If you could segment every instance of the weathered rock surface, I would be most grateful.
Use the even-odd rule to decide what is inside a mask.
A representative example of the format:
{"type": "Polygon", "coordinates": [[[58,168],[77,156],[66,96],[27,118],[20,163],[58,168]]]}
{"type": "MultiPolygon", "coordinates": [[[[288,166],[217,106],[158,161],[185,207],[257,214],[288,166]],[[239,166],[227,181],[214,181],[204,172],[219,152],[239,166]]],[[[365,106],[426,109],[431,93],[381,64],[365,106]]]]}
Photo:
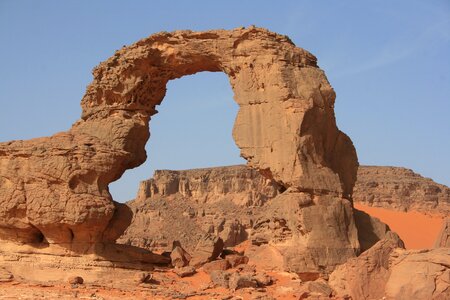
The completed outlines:
{"type": "Polygon", "coordinates": [[[388,299],[396,299],[400,300],[413,299],[450,299],[450,248],[439,248],[439,249],[415,251],[413,250],[404,250],[398,249],[391,254],[390,271],[390,275],[386,284],[386,295],[388,299]]]}
{"type": "Polygon", "coordinates": [[[345,262],[348,258],[356,256],[360,250],[357,229],[354,221],[351,203],[347,200],[327,195],[315,196],[305,193],[292,193],[287,191],[268,202],[256,217],[249,239],[258,244],[269,244],[275,246],[283,256],[284,262],[283,269],[298,273],[327,273],[333,270],[335,266],[345,262]]]}
{"type": "Polygon", "coordinates": [[[378,219],[362,211],[358,210],[354,208],[354,213],[355,223],[358,230],[358,238],[360,243],[361,253],[369,249],[373,246],[379,241],[384,239],[390,230],[389,226],[382,222],[378,219]]]}
{"type": "MultiPolygon", "coordinates": [[[[287,37],[254,27],[231,30],[161,32],[116,51],[115,55],[93,69],[94,78],[82,100],[82,117],[69,130],[49,137],[0,144],[0,262],[5,269],[0,275],[7,280],[10,276],[58,282],[62,272],[51,272],[58,268],[67,276],[79,276],[84,282],[111,281],[116,269],[120,274],[154,270],[154,264],[168,264],[170,259],[144,249],[114,243],[132,221],[139,220],[154,232],[176,234],[176,240],[186,241],[177,233],[188,233],[186,245],[196,244],[189,264],[198,267],[217,258],[225,245],[232,246],[247,238],[256,246],[276,250],[280,255],[284,269],[297,273],[305,278],[318,278],[331,272],[338,265],[359,254],[361,240],[365,239],[365,248],[390,231],[373,220],[357,222],[353,214],[352,195],[358,164],[355,150],[350,139],[337,128],[334,113],[335,94],[312,54],[294,45],[287,37]],[[163,171],[142,186],[138,199],[130,207],[113,202],[107,184],[119,179],[126,170],[139,166],[146,160],[145,145],[149,137],[149,121],[164,97],[168,81],[203,71],[223,72],[228,75],[239,109],[232,135],[249,167],[257,171],[247,171],[245,177],[235,178],[240,170],[197,170],[195,177],[190,173],[163,171]],[[163,218],[179,211],[167,209],[169,202],[190,197],[192,201],[176,206],[187,221],[176,224],[173,219],[163,218]],[[358,224],[372,224],[374,238],[358,235],[358,224]],[[154,201],[160,210],[147,210],[153,215],[138,214],[145,211],[146,197],[159,197],[154,201]],[[211,222],[199,222],[214,205],[222,210],[220,214],[209,215],[211,222]],[[234,212],[243,210],[245,214],[229,219],[234,212]],[[29,268],[38,259],[32,273],[29,268]]],[[[387,273],[386,294],[397,298],[404,287],[408,296],[440,297],[448,292],[448,254],[444,247],[425,253],[396,253],[387,273]],[[400,278],[411,267],[421,270],[414,278],[423,281],[423,289],[418,290],[413,281],[400,278]]],[[[222,277],[232,290],[269,284],[271,280],[261,275],[236,271],[222,277]]],[[[163,246],[173,235],[153,238],[149,246],[163,246]]],[[[310,288],[330,297],[326,284],[309,284],[310,288]]],[[[429,197],[429,207],[447,207],[434,197],[429,197]]],[[[384,254],[376,249],[378,244],[366,251],[368,257],[384,254]]],[[[378,274],[385,279],[385,272],[378,267],[366,277],[378,274]]],[[[164,295],[173,298],[188,297],[176,291],[164,295]]],[[[439,188],[430,187],[433,195],[442,192],[439,188]]],[[[142,285],[153,278],[145,276],[142,285]]],[[[135,276],[126,276],[129,281],[135,280],[135,276]]],[[[175,253],[184,254],[179,246],[175,253]]]]}
{"type": "Polygon", "coordinates": [[[371,248],[356,258],[349,259],[346,263],[337,267],[334,272],[330,275],[329,283],[340,296],[350,295],[354,299],[380,299],[384,296],[386,283],[389,276],[389,261],[391,253],[398,247],[403,247],[403,244],[397,235],[391,232],[386,238],[380,241],[371,248]]]}
{"type": "Polygon", "coordinates": [[[175,195],[188,198],[192,201],[202,204],[228,200],[239,206],[260,206],[264,203],[278,194],[284,187],[279,185],[273,180],[267,179],[256,170],[249,168],[243,165],[209,168],[177,171],[169,170],[156,170],[152,179],[141,181],[136,201],[142,202],[149,198],[155,199],[163,197],[167,197],[175,195]]]}
{"type": "MultiPolygon", "coordinates": [[[[135,215],[132,224],[120,241],[158,251],[167,250],[173,239],[180,238],[191,254],[199,240],[204,234],[209,233],[222,238],[226,247],[232,247],[246,240],[251,240],[253,244],[248,250],[250,260],[268,269],[295,271],[302,274],[303,279],[312,280],[320,277],[320,273],[331,271],[335,266],[368,249],[384,238],[390,230],[388,226],[364,212],[353,209],[348,201],[335,199],[331,196],[312,196],[307,193],[298,193],[291,190],[277,192],[276,185],[271,181],[264,181],[261,175],[244,166],[226,167],[195,170],[157,172],[157,176],[141,185],[151,185],[167,191],[167,182],[176,182],[169,193],[163,195],[154,192],[144,201],[142,196],[129,204],[135,215]],[[238,199],[247,199],[250,192],[254,195],[264,195],[264,201],[251,202],[253,206],[248,206],[250,201],[238,199]],[[199,184],[202,175],[210,181],[199,184]],[[342,240],[330,237],[341,236],[342,240]],[[353,240],[353,246],[347,242],[353,240]],[[234,188],[229,188],[232,181],[234,188]]],[[[141,188],[139,195],[144,195],[141,188]]]]}
{"type": "Polygon", "coordinates": [[[245,166],[234,166],[217,168],[196,170],[157,172],[158,177],[148,181],[153,186],[159,186],[161,190],[168,190],[167,182],[178,182],[165,197],[153,192],[144,202],[141,198],[129,203],[134,215],[132,224],[118,241],[163,252],[174,239],[179,239],[189,253],[195,255],[195,246],[206,233],[222,238],[226,247],[231,247],[249,239],[256,245],[262,245],[269,244],[277,250],[266,252],[252,249],[257,253],[273,254],[278,252],[284,260],[281,264],[277,262],[277,256],[260,258],[275,264],[274,269],[308,273],[312,272],[316,278],[323,272],[329,272],[337,265],[345,262],[347,258],[356,256],[360,252],[357,230],[350,201],[331,195],[314,195],[289,190],[277,192],[273,183],[261,180],[263,177],[245,166]],[[248,206],[248,202],[239,199],[248,199],[248,194],[263,195],[269,189],[272,198],[266,196],[264,201],[253,202],[253,207],[248,206]],[[200,185],[186,185],[179,182],[195,182],[200,174],[207,174],[206,178],[211,182],[200,185]],[[242,182],[240,178],[245,178],[246,185],[236,184],[234,189],[229,188],[224,191],[222,187],[232,182],[242,182]],[[191,194],[200,195],[205,199],[215,199],[200,202],[191,194]],[[233,174],[240,179],[231,179],[229,174],[233,174]],[[185,197],[186,186],[191,192],[185,197]],[[247,187],[252,190],[246,190],[241,187],[247,187]],[[216,193],[217,188],[222,192],[216,193]],[[214,183],[220,187],[215,188],[214,183]],[[228,196],[227,191],[232,195],[228,196]]]}
{"type": "Polygon", "coordinates": [[[370,206],[407,211],[414,210],[430,214],[436,214],[446,216],[450,215],[450,188],[444,185],[439,184],[428,178],[425,178],[409,169],[398,167],[360,166],[358,170],[358,179],[354,188],[353,199],[355,203],[359,203],[370,206]]]}
{"type": "Polygon", "coordinates": [[[450,218],[447,218],[444,222],[441,230],[434,246],[435,248],[444,247],[450,248],[450,218]]]}
{"type": "Polygon", "coordinates": [[[191,258],[190,254],[181,247],[181,244],[177,245],[174,245],[172,252],[170,253],[171,263],[173,267],[179,268],[184,267],[188,265],[191,258]]]}
{"type": "Polygon", "coordinates": [[[3,268],[0,268],[0,283],[3,282],[8,282],[13,280],[14,279],[14,275],[10,272],[7,270],[3,268]]]}
{"type": "Polygon", "coordinates": [[[428,250],[403,250],[402,243],[393,233],[389,233],[387,237],[359,256],[338,267],[330,276],[329,283],[337,293],[338,296],[350,295],[353,299],[380,299],[384,297],[388,299],[447,299],[450,295],[450,248],[443,248],[428,250]]]}
{"type": "Polygon", "coordinates": [[[95,68],[93,72],[94,78],[82,100],[82,117],[67,131],[48,137],[0,144],[0,238],[29,243],[45,240],[51,243],[63,244],[114,241],[120,233],[107,228],[115,225],[113,216],[117,209],[108,190],[109,183],[120,178],[124,171],[142,164],[146,160],[145,145],[149,137],[149,121],[164,97],[167,81],[203,71],[223,72],[228,75],[239,110],[233,132],[234,138],[249,166],[262,172],[265,177],[286,188],[318,194],[327,194],[349,198],[356,178],[357,158],[351,140],[335,126],[334,107],[335,94],[312,54],[294,45],[287,37],[254,27],[231,30],[219,30],[203,32],[181,31],[155,34],[119,50],[110,58],[95,68]]]}
{"type": "Polygon", "coordinates": [[[192,255],[192,259],[190,260],[189,264],[195,267],[199,267],[203,265],[208,262],[215,260],[221,254],[224,247],[224,244],[222,238],[207,234],[201,238],[194,250],[192,255]]]}

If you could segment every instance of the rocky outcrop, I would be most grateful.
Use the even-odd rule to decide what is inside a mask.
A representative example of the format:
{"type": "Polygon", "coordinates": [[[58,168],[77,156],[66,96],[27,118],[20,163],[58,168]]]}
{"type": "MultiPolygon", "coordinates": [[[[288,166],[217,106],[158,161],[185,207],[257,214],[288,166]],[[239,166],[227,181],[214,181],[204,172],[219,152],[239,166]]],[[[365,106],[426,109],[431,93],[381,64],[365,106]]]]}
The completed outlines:
{"type": "Polygon", "coordinates": [[[348,258],[356,256],[360,250],[357,230],[354,219],[351,203],[344,199],[337,200],[335,197],[326,195],[320,196],[315,196],[305,193],[291,193],[287,191],[271,200],[267,205],[261,208],[261,212],[255,215],[255,219],[249,239],[258,245],[269,244],[277,248],[283,257],[283,269],[291,272],[312,274],[329,273],[338,265],[344,263],[348,258]]]}
{"type": "MultiPolygon", "coordinates": [[[[334,232],[335,228],[347,227],[348,240],[355,240],[355,231],[348,230],[355,227],[361,253],[368,250],[379,241],[384,239],[390,231],[389,227],[377,219],[360,210],[353,209],[353,218],[345,219],[350,213],[350,208],[345,201],[340,203],[325,197],[280,190],[276,184],[246,166],[232,166],[204,169],[177,171],[156,171],[153,178],[142,183],[136,200],[129,203],[134,215],[132,224],[121,238],[121,242],[160,251],[168,250],[173,240],[179,239],[188,251],[192,252],[202,236],[208,233],[223,238],[226,247],[232,247],[246,240],[253,241],[250,258],[259,257],[254,263],[260,264],[266,260],[265,267],[272,269],[298,271],[305,278],[318,278],[320,272],[314,271],[318,264],[323,265],[322,270],[332,270],[334,266],[346,261],[347,257],[358,254],[357,246],[344,247],[337,238],[330,242],[329,236],[343,236],[343,232],[334,232]],[[337,224],[334,220],[335,215],[341,224],[337,224]],[[313,252],[314,256],[302,255],[313,252]],[[318,230],[324,226],[327,230],[318,230]],[[303,237],[308,236],[309,240],[303,237]]],[[[414,198],[414,207],[421,207],[420,198],[414,198]]],[[[368,178],[361,177],[364,183],[368,178]]],[[[386,167],[379,167],[381,172],[386,167]]],[[[361,168],[377,169],[363,166],[361,168]]]]}
{"type": "Polygon", "coordinates": [[[284,187],[279,185],[275,182],[262,176],[259,172],[244,165],[235,165],[237,166],[219,167],[178,171],[168,170],[156,170],[152,179],[141,181],[136,200],[142,202],[148,198],[155,199],[175,195],[188,198],[192,201],[199,203],[212,203],[224,200],[228,200],[240,206],[260,206],[268,200],[276,196],[284,187]]]}
{"type": "Polygon", "coordinates": [[[450,248],[450,218],[447,218],[443,223],[442,228],[441,230],[434,246],[435,248],[444,247],[450,248]]]}
{"type": "Polygon", "coordinates": [[[156,171],[153,178],[142,183],[137,199],[128,203],[134,214],[133,222],[119,241],[125,243],[160,251],[167,251],[174,240],[179,239],[188,252],[193,253],[196,245],[205,234],[212,234],[223,239],[226,247],[232,247],[248,239],[253,244],[248,250],[248,255],[253,264],[264,265],[265,269],[288,270],[301,274],[303,279],[318,278],[323,273],[329,273],[338,265],[370,248],[379,241],[385,238],[390,231],[388,226],[364,212],[352,208],[350,202],[343,199],[339,202],[332,196],[316,196],[306,193],[278,190],[273,182],[265,180],[260,174],[245,166],[231,166],[218,168],[178,171],[156,171]],[[143,187],[153,187],[145,194],[143,187]],[[265,199],[262,201],[249,201],[249,199],[265,199]],[[143,201],[143,194],[149,197],[143,201]],[[343,238],[329,238],[330,236],[343,238]]]}
{"type": "Polygon", "coordinates": [[[429,214],[434,214],[446,216],[450,214],[450,188],[444,185],[439,184],[428,178],[425,178],[409,169],[398,167],[360,166],[358,170],[358,179],[354,188],[353,199],[355,203],[359,203],[370,206],[407,211],[414,210],[429,214]]]}
{"type": "Polygon", "coordinates": [[[404,250],[401,241],[391,233],[386,237],[360,256],[350,260],[337,268],[330,276],[329,283],[340,297],[350,296],[355,299],[448,299],[450,295],[450,248],[443,248],[428,250],[404,250]]]}
{"type": "MultiPolygon", "coordinates": [[[[149,120],[165,96],[167,81],[203,71],[222,72],[227,73],[239,109],[233,131],[233,137],[248,165],[284,189],[290,189],[292,197],[303,197],[301,193],[328,197],[331,205],[350,199],[356,176],[357,163],[356,152],[350,139],[337,128],[334,113],[335,94],[313,55],[295,45],[285,36],[276,34],[264,29],[252,27],[230,30],[161,32],[123,48],[93,70],[94,80],[88,87],[81,103],[83,116],[69,130],[49,137],[0,144],[0,238],[25,243],[45,243],[65,245],[73,250],[72,244],[113,243],[120,234],[124,223],[108,190],[108,183],[119,179],[124,172],[141,164],[146,160],[145,145],[149,137],[149,120]]],[[[349,236],[346,229],[338,239],[344,240],[349,236]]],[[[344,247],[359,247],[353,240],[344,247]]],[[[344,216],[351,221],[352,215],[350,209],[344,216]]]]}
{"type": "Polygon", "coordinates": [[[339,266],[336,269],[330,276],[329,281],[330,285],[334,288],[338,295],[343,297],[348,294],[354,299],[380,299],[384,296],[386,283],[389,273],[389,261],[391,253],[398,247],[403,247],[403,244],[397,235],[391,232],[382,240],[378,242],[371,248],[356,258],[349,259],[346,263],[339,266]]]}
{"type": "Polygon", "coordinates": [[[385,290],[387,299],[396,299],[400,300],[415,299],[450,299],[450,248],[440,248],[438,249],[417,251],[397,249],[391,254],[390,271],[390,275],[387,281],[385,290]]]}

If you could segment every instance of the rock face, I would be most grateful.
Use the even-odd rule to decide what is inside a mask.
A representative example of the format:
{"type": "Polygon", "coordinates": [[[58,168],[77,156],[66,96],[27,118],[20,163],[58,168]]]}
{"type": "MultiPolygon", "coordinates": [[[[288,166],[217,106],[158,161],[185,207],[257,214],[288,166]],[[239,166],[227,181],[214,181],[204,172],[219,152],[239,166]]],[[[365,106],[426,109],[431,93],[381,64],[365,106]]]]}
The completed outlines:
{"type": "Polygon", "coordinates": [[[450,299],[450,248],[440,248],[438,249],[417,251],[396,249],[391,255],[390,270],[391,272],[386,284],[386,295],[388,299],[397,299],[401,300],[412,299],[450,299]]]}
{"type": "Polygon", "coordinates": [[[444,222],[441,230],[435,244],[435,248],[444,247],[450,248],[450,218],[447,218],[444,222]]]}
{"type": "Polygon", "coordinates": [[[448,299],[450,295],[450,248],[443,248],[428,250],[402,250],[402,244],[394,234],[390,233],[387,237],[365,252],[359,257],[351,259],[346,263],[338,267],[330,276],[329,283],[340,297],[348,295],[355,299],[396,299],[448,299]]]}
{"type": "MultiPolygon", "coordinates": [[[[356,245],[348,247],[347,242],[336,239],[329,240],[328,236],[345,236],[343,232],[338,232],[340,227],[357,228],[357,233],[353,230],[346,233],[349,240],[354,241],[356,233],[361,253],[367,250],[379,241],[384,239],[390,231],[388,226],[364,212],[353,208],[353,218],[347,220],[345,216],[351,214],[349,205],[344,201],[340,202],[323,196],[312,196],[306,193],[292,193],[288,190],[284,191],[274,182],[266,179],[260,174],[245,166],[233,166],[206,169],[175,171],[156,171],[154,177],[141,183],[137,199],[128,204],[133,211],[134,217],[131,225],[120,239],[120,242],[159,251],[169,250],[173,240],[179,239],[191,254],[199,240],[207,233],[223,238],[226,247],[231,247],[249,239],[254,245],[249,250],[249,258],[259,264],[264,264],[266,269],[290,270],[302,273],[303,278],[316,278],[320,275],[317,271],[317,265],[326,266],[321,269],[330,271],[337,265],[344,262],[355,253],[356,245]],[[341,221],[340,226],[331,226],[334,216],[341,221]],[[320,252],[320,248],[327,249],[326,255],[320,252]]],[[[417,185],[425,190],[415,189],[416,195],[425,194],[427,186],[421,183],[426,180],[419,176],[414,176],[417,185]]],[[[410,207],[426,207],[418,196],[411,200],[410,207]]],[[[375,176],[369,178],[362,176],[362,184],[357,181],[356,185],[363,186],[366,182],[377,179],[386,180],[375,176]]],[[[375,199],[396,196],[389,193],[380,195],[374,194],[375,199]]],[[[361,166],[360,169],[370,169],[376,174],[377,167],[369,167],[361,166]]],[[[379,172],[384,175],[386,167],[379,167],[379,172]]],[[[401,176],[395,179],[399,182],[403,180],[401,176]]],[[[444,242],[441,247],[445,246],[446,236],[444,233],[444,242]]],[[[391,198],[390,203],[398,198],[391,198]]]]}
{"type": "Polygon", "coordinates": [[[358,178],[354,190],[353,198],[355,202],[370,206],[380,207],[405,211],[415,210],[420,212],[443,215],[445,216],[450,215],[450,188],[444,185],[439,184],[428,178],[425,178],[409,169],[398,167],[360,166],[358,170],[358,178]]]}
{"type": "Polygon", "coordinates": [[[380,241],[371,248],[356,258],[352,258],[342,265],[338,266],[334,272],[330,275],[329,284],[336,290],[337,294],[342,296],[349,295],[354,299],[380,299],[384,296],[386,283],[389,273],[389,259],[392,252],[399,247],[403,247],[403,244],[396,234],[390,233],[386,238],[380,241]]]}
{"type": "Polygon", "coordinates": [[[249,239],[253,245],[249,250],[249,258],[259,265],[264,264],[264,268],[297,272],[304,278],[318,278],[323,273],[329,273],[338,265],[362,251],[366,250],[385,237],[390,230],[385,224],[363,212],[352,208],[350,202],[344,199],[339,200],[329,195],[317,195],[279,190],[277,185],[245,166],[233,166],[196,170],[174,171],[156,171],[153,178],[142,183],[136,200],[128,203],[134,215],[132,223],[119,242],[159,251],[169,250],[173,240],[179,239],[189,253],[195,253],[195,247],[205,234],[212,234],[223,239],[225,247],[232,247],[249,239]],[[253,201],[249,199],[265,199],[262,201],[253,201]]]}
{"type": "Polygon", "coordinates": [[[136,200],[141,202],[149,198],[155,199],[175,195],[188,198],[192,201],[202,204],[205,203],[213,203],[224,200],[229,200],[239,206],[260,206],[268,200],[276,196],[284,187],[279,185],[275,182],[264,177],[256,170],[249,168],[244,165],[237,165],[235,166],[197,169],[180,171],[164,170],[156,170],[154,174],[153,178],[141,182],[136,200]]]}
{"type": "MultiPolygon", "coordinates": [[[[120,178],[124,171],[142,164],[146,160],[145,145],[149,137],[149,120],[165,96],[167,81],[203,71],[223,72],[228,75],[239,110],[233,132],[233,136],[249,166],[259,171],[268,179],[293,192],[306,192],[312,195],[331,195],[336,203],[350,199],[358,165],[355,150],[350,139],[336,127],[334,112],[335,93],[312,54],[294,45],[287,37],[258,28],[252,27],[232,30],[218,30],[201,32],[183,31],[157,33],[120,50],[93,70],[94,78],[82,100],[82,117],[69,130],[49,137],[0,144],[0,238],[27,243],[46,241],[53,244],[113,242],[120,234],[114,227],[121,215],[114,216],[117,209],[108,190],[108,184],[120,178]]],[[[345,217],[351,221],[352,217],[350,210],[345,217]]]]}

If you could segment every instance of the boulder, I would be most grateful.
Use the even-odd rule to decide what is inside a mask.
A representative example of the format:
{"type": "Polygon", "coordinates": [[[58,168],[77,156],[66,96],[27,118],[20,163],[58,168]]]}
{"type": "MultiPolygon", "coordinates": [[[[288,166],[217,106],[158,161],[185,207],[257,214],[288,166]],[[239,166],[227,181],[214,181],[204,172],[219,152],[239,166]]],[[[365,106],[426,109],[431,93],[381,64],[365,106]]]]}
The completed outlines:
{"type": "Polygon", "coordinates": [[[386,283],[385,290],[385,294],[388,299],[396,299],[400,300],[415,299],[450,299],[450,248],[439,248],[430,250],[405,250],[399,249],[392,253],[390,267],[390,275],[386,283]]]}
{"type": "Polygon", "coordinates": [[[212,236],[208,234],[203,237],[199,242],[196,247],[193,253],[192,258],[189,264],[195,267],[199,267],[215,259],[220,255],[222,251],[224,246],[222,238],[212,236]]]}
{"type": "Polygon", "coordinates": [[[392,232],[388,232],[385,238],[363,253],[358,257],[350,259],[345,263],[336,268],[329,278],[329,283],[337,293],[337,295],[343,297],[349,295],[354,299],[381,299],[385,294],[385,286],[390,274],[389,262],[391,253],[397,248],[404,247],[403,243],[398,236],[392,232]]]}
{"type": "Polygon", "coordinates": [[[179,268],[184,267],[188,265],[190,260],[191,260],[191,256],[184,250],[180,243],[176,241],[173,245],[173,249],[171,253],[170,254],[171,262],[172,266],[179,268]]]}
{"type": "Polygon", "coordinates": [[[231,266],[228,260],[222,259],[221,260],[217,260],[206,263],[203,266],[203,271],[207,272],[205,273],[210,273],[213,271],[218,271],[216,270],[223,271],[224,271],[230,268],[231,268],[231,266]]]}
{"type": "MultiPolygon", "coordinates": [[[[314,299],[314,297],[322,297],[328,299],[332,296],[333,291],[326,281],[322,279],[319,279],[315,281],[309,281],[301,285],[299,292],[301,296],[300,299],[306,299],[310,298],[314,299]]],[[[345,299],[345,296],[341,298],[345,299]]]]}
{"type": "Polygon", "coordinates": [[[176,268],[172,271],[177,275],[182,278],[185,277],[191,276],[195,274],[196,272],[196,271],[195,267],[189,266],[184,266],[186,267],[176,268]]]}
{"type": "Polygon", "coordinates": [[[82,284],[84,283],[84,279],[82,277],[78,276],[73,276],[68,279],[68,283],[74,285],[82,284]]]}
{"type": "Polygon", "coordinates": [[[225,260],[227,260],[232,268],[242,264],[247,264],[249,260],[248,256],[236,254],[230,254],[232,255],[227,255],[225,258],[225,260]]]}
{"type": "Polygon", "coordinates": [[[234,273],[232,273],[228,271],[215,270],[210,273],[209,274],[211,280],[213,284],[226,288],[229,288],[229,280],[231,276],[234,273]]]}
{"type": "Polygon", "coordinates": [[[243,288],[257,288],[258,286],[258,282],[254,276],[250,274],[246,274],[234,273],[230,276],[229,281],[229,289],[233,290],[234,291],[243,288]]]}

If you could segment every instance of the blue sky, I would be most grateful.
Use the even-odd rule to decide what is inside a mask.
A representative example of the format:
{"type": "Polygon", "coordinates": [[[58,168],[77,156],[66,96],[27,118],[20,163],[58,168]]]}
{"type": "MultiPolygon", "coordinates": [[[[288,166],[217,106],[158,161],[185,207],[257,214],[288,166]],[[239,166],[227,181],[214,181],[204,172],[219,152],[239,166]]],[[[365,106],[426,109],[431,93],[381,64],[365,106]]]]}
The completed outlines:
{"type": "MultiPolygon", "coordinates": [[[[351,137],[356,147],[361,164],[405,166],[446,185],[450,185],[450,0],[334,1],[174,1],[36,1],[0,0],[0,141],[44,136],[68,129],[81,113],[79,104],[87,85],[92,79],[91,71],[93,67],[113,54],[116,49],[159,31],[170,31],[180,29],[204,30],[255,25],[288,35],[297,46],[305,48],[317,56],[337,94],[336,111],[338,126],[351,137]]],[[[178,169],[242,163],[238,150],[231,137],[231,131],[237,109],[226,75],[219,73],[202,73],[169,82],[166,98],[151,122],[151,139],[147,146],[149,160],[140,168],[128,171],[119,181],[110,186],[115,199],[123,201],[134,198],[140,180],[150,178],[155,168],[178,169]]]]}

